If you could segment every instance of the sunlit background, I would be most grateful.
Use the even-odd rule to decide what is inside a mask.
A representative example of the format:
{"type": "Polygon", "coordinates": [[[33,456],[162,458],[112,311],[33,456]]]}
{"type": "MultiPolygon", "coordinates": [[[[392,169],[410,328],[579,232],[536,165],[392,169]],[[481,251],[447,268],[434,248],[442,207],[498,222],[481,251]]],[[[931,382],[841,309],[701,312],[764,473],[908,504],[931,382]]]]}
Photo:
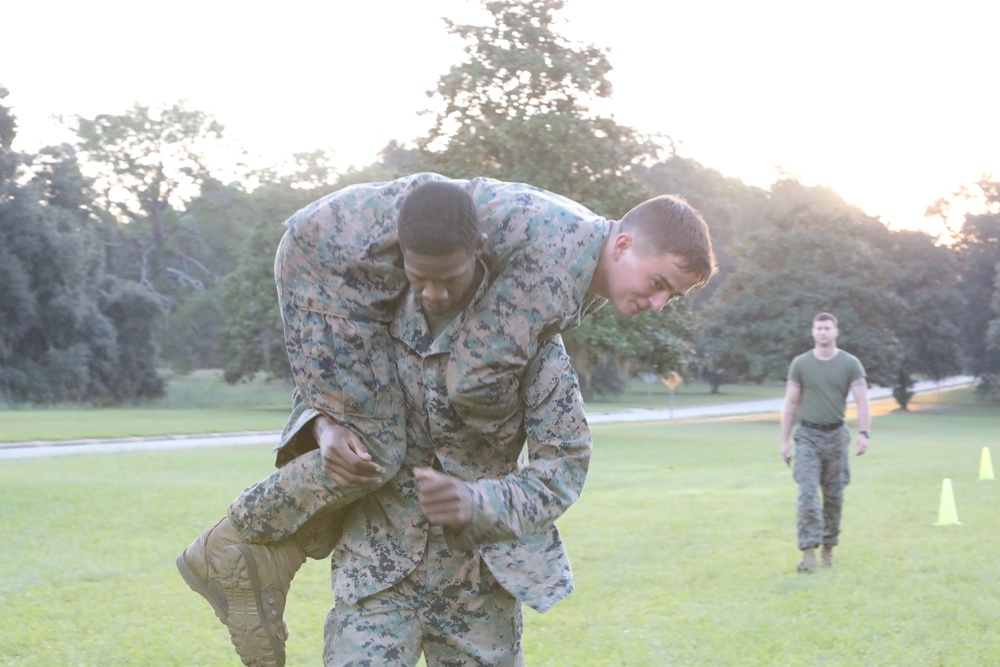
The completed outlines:
{"type": "MultiPolygon", "coordinates": [[[[981,0],[900,3],[886,0],[816,3],[775,0],[752,2],[650,2],[646,0],[567,0],[558,32],[569,39],[609,49],[614,95],[599,111],[643,132],[670,136],[679,153],[752,185],[768,187],[780,173],[836,189],[844,198],[894,226],[940,231],[938,223],[923,216],[929,204],[1000,170],[999,94],[992,79],[1000,62],[1000,2],[981,0]]],[[[65,138],[52,115],[121,114],[133,104],[166,105],[182,99],[226,125],[225,136],[269,163],[301,151],[331,150],[340,167],[369,164],[389,140],[409,141],[424,134],[431,124],[429,90],[463,56],[462,41],[447,34],[442,18],[479,23],[480,4],[466,0],[247,3],[222,1],[155,4],[96,0],[90,2],[18,3],[5,9],[0,52],[0,79],[20,126],[16,147],[28,151],[65,138]]]]}

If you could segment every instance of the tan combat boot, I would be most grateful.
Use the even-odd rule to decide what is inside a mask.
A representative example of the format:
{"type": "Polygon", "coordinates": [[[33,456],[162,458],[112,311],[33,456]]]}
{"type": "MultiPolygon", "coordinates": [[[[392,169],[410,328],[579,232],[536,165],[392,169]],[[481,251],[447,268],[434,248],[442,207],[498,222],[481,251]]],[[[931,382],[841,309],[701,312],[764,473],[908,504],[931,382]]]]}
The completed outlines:
{"type": "Polygon", "coordinates": [[[294,539],[288,539],[273,545],[239,543],[224,549],[218,566],[219,584],[225,595],[228,627],[233,645],[245,665],[252,667],[283,667],[285,663],[285,642],[289,633],[282,617],[291,580],[307,557],[294,539]]]}
{"type": "Polygon", "coordinates": [[[224,549],[235,544],[243,543],[242,539],[233,528],[228,519],[225,518],[200,536],[185,550],[178,556],[176,563],[178,570],[189,587],[207,600],[222,623],[228,625],[228,613],[226,597],[218,581],[218,566],[224,549]]]}
{"type": "Polygon", "coordinates": [[[813,548],[802,549],[803,559],[798,563],[797,568],[798,572],[803,573],[814,573],[816,569],[815,549],[813,548]]]}
{"type": "Polygon", "coordinates": [[[821,552],[821,565],[828,568],[833,566],[832,548],[831,546],[823,545],[821,552]]]}

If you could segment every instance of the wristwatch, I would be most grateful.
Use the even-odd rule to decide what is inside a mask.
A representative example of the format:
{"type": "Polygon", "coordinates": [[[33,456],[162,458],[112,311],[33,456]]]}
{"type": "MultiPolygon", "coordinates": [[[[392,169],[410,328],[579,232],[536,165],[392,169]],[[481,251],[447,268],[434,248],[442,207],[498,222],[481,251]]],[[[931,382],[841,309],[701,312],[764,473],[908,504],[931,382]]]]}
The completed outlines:
{"type": "Polygon", "coordinates": [[[861,430],[860,432],[859,430],[859,435],[863,435],[867,438],[871,437],[870,431],[866,430],[861,430]]]}

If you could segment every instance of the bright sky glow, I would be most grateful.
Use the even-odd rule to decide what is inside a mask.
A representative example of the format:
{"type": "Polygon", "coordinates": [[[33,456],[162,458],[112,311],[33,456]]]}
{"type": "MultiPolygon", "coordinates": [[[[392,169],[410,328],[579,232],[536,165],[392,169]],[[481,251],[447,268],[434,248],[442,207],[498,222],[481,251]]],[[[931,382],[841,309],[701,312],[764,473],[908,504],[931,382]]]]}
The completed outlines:
{"type": "MultiPolygon", "coordinates": [[[[877,0],[816,3],[793,0],[654,2],[647,0],[568,0],[558,31],[569,39],[610,49],[614,97],[604,113],[643,132],[671,135],[682,154],[749,184],[768,187],[780,171],[836,190],[846,199],[897,227],[920,228],[927,205],[988,173],[1000,178],[1000,89],[994,78],[1000,63],[1000,3],[993,0],[912,1],[877,0]]],[[[64,139],[50,116],[122,113],[135,102],[156,106],[186,99],[189,108],[205,111],[226,126],[226,137],[273,163],[302,150],[329,149],[343,166],[368,164],[389,140],[407,141],[425,134],[433,118],[419,113],[431,107],[425,92],[463,55],[461,42],[445,33],[442,16],[461,22],[478,22],[479,4],[466,0],[387,0],[261,3],[179,0],[164,4],[102,0],[17,3],[5,9],[0,41],[0,79],[20,126],[15,148],[28,151],[64,139]]]]}

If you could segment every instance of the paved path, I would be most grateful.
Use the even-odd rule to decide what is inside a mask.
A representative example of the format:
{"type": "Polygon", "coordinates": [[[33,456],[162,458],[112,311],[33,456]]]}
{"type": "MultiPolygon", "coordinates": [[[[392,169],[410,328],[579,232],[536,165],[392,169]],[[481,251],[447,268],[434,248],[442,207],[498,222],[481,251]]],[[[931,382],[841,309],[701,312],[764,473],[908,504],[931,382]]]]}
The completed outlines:
{"type": "MultiPolygon", "coordinates": [[[[588,422],[592,424],[651,421],[659,421],[663,420],[734,416],[763,413],[780,413],[783,406],[783,398],[743,402],[670,409],[634,409],[608,413],[599,413],[588,415],[588,422]]],[[[975,379],[970,376],[959,376],[945,379],[939,382],[923,381],[915,383],[914,388],[915,393],[926,393],[957,386],[971,384],[975,379]]],[[[889,398],[893,395],[891,388],[873,387],[868,391],[871,400],[889,398]]]]}
{"type": "MultiPolygon", "coordinates": [[[[237,433],[196,436],[180,436],[149,438],[134,438],[110,440],[38,441],[19,443],[0,443],[0,459],[31,458],[86,453],[110,453],[140,450],[144,451],[237,445],[271,445],[276,444],[280,431],[267,432],[237,433]]],[[[752,414],[779,413],[782,407],[783,399],[767,399],[755,401],[698,406],[669,409],[635,409],[589,414],[588,422],[592,424],[618,423],[728,417],[752,414]]],[[[931,381],[917,382],[914,389],[917,394],[973,383],[974,378],[966,375],[935,382],[931,381]]],[[[869,393],[872,399],[891,397],[891,388],[872,387],[869,393]]]]}

